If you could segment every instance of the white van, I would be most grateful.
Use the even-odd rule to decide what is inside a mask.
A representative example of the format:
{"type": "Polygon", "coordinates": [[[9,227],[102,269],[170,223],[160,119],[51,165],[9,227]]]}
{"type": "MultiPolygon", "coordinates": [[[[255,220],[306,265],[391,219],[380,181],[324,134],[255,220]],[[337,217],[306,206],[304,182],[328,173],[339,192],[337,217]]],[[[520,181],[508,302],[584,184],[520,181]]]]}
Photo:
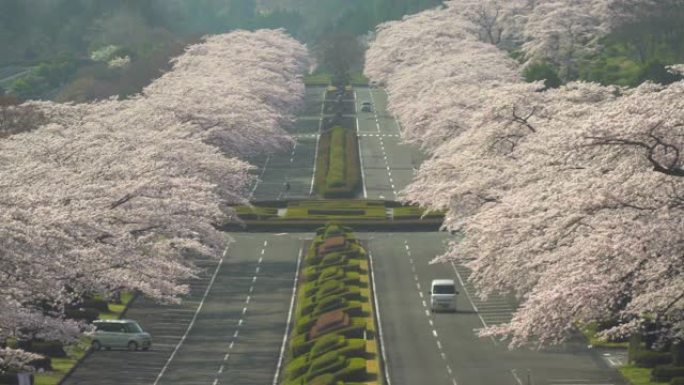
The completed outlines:
{"type": "Polygon", "coordinates": [[[447,311],[456,311],[456,296],[458,292],[456,288],[454,280],[450,279],[436,279],[431,281],[430,300],[431,312],[442,310],[447,311]]]}

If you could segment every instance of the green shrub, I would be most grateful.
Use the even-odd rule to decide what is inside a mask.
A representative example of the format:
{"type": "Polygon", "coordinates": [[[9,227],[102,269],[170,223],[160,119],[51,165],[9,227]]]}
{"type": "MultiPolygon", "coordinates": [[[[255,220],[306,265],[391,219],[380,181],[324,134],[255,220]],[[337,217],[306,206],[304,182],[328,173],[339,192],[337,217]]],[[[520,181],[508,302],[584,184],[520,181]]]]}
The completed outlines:
{"type": "Polygon", "coordinates": [[[684,342],[680,342],[672,345],[671,349],[672,357],[672,361],[673,365],[678,366],[684,366],[684,342]]]}
{"type": "Polygon", "coordinates": [[[15,373],[0,373],[0,384],[7,385],[18,385],[18,381],[17,374],[15,373]]]}
{"type": "Polygon", "coordinates": [[[353,381],[363,381],[366,373],[366,360],[363,358],[352,358],[347,361],[347,365],[345,368],[334,374],[335,380],[348,382],[353,381]]]}
{"type": "Polygon", "coordinates": [[[635,366],[647,368],[653,368],[659,365],[669,364],[672,363],[672,355],[668,352],[658,352],[644,349],[640,349],[632,353],[632,360],[635,366]]]}
{"type": "Polygon", "coordinates": [[[331,131],[330,148],[330,152],[328,169],[326,177],[326,189],[344,187],[346,182],[345,177],[346,161],[345,157],[346,131],[343,127],[336,127],[331,131]]]}
{"type": "Polygon", "coordinates": [[[546,88],[558,88],[562,83],[561,79],[553,66],[545,62],[537,62],[526,67],[523,72],[524,79],[528,82],[543,80],[546,88]]]}
{"type": "Polygon", "coordinates": [[[309,355],[304,355],[294,359],[286,366],[285,371],[285,379],[295,379],[305,374],[309,367],[309,355]]]}
{"type": "Polygon", "coordinates": [[[316,171],[314,178],[316,191],[325,198],[339,198],[354,197],[360,183],[360,168],[358,152],[358,141],[356,135],[353,131],[337,126],[320,136],[317,156],[316,171]]]}
{"type": "Polygon", "coordinates": [[[658,382],[658,381],[663,382],[669,381],[675,377],[684,377],[684,366],[662,365],[657,365],[651,373],[651,380],[658,382]]]}
{"type": "Polygon", "coordinates": [[[69,308],[65,311],[65,315],[69,318],[77,320],[83,320],[87,322],[91,322],[98,319],[100,313],[97,309],[89,308],[69,308]]]}
{"type": "Polygon", "coordinates": [[[306,334],[299,334],[292,338],[290,347],[292,356],[296,357],[309,352],[315,342],[319,339],[330,334],[337,334],[349,338],[363,338],[366,327],[366,319],[355,317],[351,319],[351,323],[349,326],[338,329],[331,330],[322,335],[310,340],[306,334]]]}
{"type": "Polygon", "coordinates": [[[331,374],[323,374],[309,381],[308,385],[334,385],[336,384],[335,377],[331,374]]]}
{"type": "Polygon", "coordinates": [[[684,385],[684,377],[673,377],[671,381],[670,380],[670,385],[684,385]]]}
{"type": "Polygon", "coordinates": [[[108,302],[102,299],[91,298],[87,298],[82,301],[82,306],[85,308],[90,308],[98,310],[100,312],[109,312],[108,302]]]}
{"type": "Polygon", "coordinates": [[[31,352],[51,357],[66,357],[67,355],[62,342],[58,341],[32,341],[29,346],[27,350],[31,352]]]}

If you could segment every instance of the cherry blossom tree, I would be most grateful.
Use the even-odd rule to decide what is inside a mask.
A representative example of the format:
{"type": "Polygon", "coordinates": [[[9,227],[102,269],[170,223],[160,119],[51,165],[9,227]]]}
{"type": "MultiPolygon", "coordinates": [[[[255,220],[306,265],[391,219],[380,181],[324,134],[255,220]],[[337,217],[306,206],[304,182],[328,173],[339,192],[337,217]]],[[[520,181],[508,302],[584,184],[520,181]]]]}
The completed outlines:
{"type": "Polygon", "coordinates": [[[608,33],[607,6],[613,0],[593,1],[569,0],[548,0],[537,2],[526,19],[523,33],[525,41],[522,47],[528,61],[548,61],[558,68],[561,78],[568,79],[575,78],[579,60],[594,49],[598,43],[598,39],[608,33]]]}
{"type": "Polygon", "coordinates": [[[293,122],[293,114],[300,105],[304,94],[304,84],[300,75],[311,66],[306,48],[281,30],[261,30],[255,32],[239,31],[223,35],[207,37],[202,43],[189,47],[185,54],[175,59],[173,69],[145,88],[141,97],[142,102],[151,104],[150,112],[172,114],[180,122],[191,122],[198,133],[202,134],[209,142],[218,146],[226,153],[242,156],[279,149],[292,142],[283,127],[293,122]]]}
{"type": "MultiPolygon", "coordinates": [[[[605,332],[605,336],[635,333],[646,323],[655,323],[663,340],[684,338],[684,266],[682,232],[682,103],[683,82],[664,87],[647,84],[632,90],[581,82],[546,91],[541,83],[520,84],[514,64],[505,65],[505,57],[470,42],[481,43],[481,36],[446,8],[382,26],[367,56],[367,75],[388,88],[390,107],[401,121],[405,139],[421,143],[431,155],[405,193],[405,198],[430,208],[447,208],[445,227],[463,234],[437,262],[455,260],[472,268],[470,279],[483,297],[493,293],[514,293],[522,302],[511,323],[483,330],[481,334],[510,337],[511,346],[555,344],[566,340],[580,323],[608,320],[617,321],[617,326],[605,332]],[[452,21],[443,41],[433,43],[445,20],[452,21]],[[456,41],[447,36],[465,36],[456,41]]],[[[596,9],[610,3],[603,2],[585,11],[588,29],[568,30],[580,38],[572,43],[581,49],[604,30],[596,9]]],[[[562,11],[559,1],[533,3],[530,20],[542,9],[562,11]]]]}
{"type": "MultiPolygon", "coordinates": [[[[301,73],[308,65],[305,47],[280,31],[239,32],[206,38],[175,60],[174,68],[147,87],[143,93],[126,100],[113,99],[77,105],[32,101],[2,112],[29,111],[42,118],[26,124],[33,130],[0,139],[0,249],[0,338],[30,336],[68,341],[78,335],[85,325],[65,319],[64,308],[87,293],[109,293],[120,290],[135,290],[161,302],[176,302],[188,291],[187,280],[199,273],[193,262],[197,258],[216,258],[228,246],[229,238],[213,226],[234,216],[225,204],[246,203],[251,166],[236,156],[273,150],[290,141],[281,127],[289,122],[303,95],[301,73]]],[[[0,361],[16,362],[16,351],[1,350],[0,361]]]]}

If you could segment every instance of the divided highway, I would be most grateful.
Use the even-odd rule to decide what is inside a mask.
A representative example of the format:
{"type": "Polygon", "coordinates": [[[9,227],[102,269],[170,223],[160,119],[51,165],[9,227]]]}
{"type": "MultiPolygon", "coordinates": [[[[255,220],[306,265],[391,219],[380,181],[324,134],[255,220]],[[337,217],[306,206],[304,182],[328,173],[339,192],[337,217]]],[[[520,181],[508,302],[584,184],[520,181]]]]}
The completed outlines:
{"type": "MultiPolygon", "coordinates": [[[[205,272],[190,284],[192,292],[180,305],[162,306],[143,299],[136,300],[126,317],[136,319],[153,334],[154,344],[150,352],[102,351],[90,355],[65,383],[69,385],[94,384],[166,385],[273,384],[287,322],[297,263],[306,234],[233,233],[234,241],[220,264],[215,260],[198,261],[205,272]]],[[[371,253],[390,385],[623,385],[617,372],[598,355],[577,343],[546,351],[508,350],[504,344],[489,338],[477,338],[475,329],[508,321],[517,303],[509,298],[495,296],[486,301],[478,300],[466,280],[468,271],[461,266],[428,264],[432,259],[445,251],[445,242],[452,240],[447,233],[360,233],[371,253]],[[434,278],[452,278],[460,282],[457,313],[433,314],[429,312],[428,284],[434,278]]],[[[356,115],[346,116],[357,121],[364,181],[363,193],[367,199],[393,199],[411,180],[422,159],[419,150],[401,143],[398,123],[386,112],[386,95],[383,90],[359,87],[355,92],[356,115]],[[370,112],[360,112],[360,105],[369,100],[375,108],[370,112]]],[[[252,159],[260,179],[252,188],[252,200],[307,199],[311,198],[316,146],[324,115],[322,106],[324,87],[307,88],[304,110],[292,130],[298,144],[290,151],[252,159]]]]}

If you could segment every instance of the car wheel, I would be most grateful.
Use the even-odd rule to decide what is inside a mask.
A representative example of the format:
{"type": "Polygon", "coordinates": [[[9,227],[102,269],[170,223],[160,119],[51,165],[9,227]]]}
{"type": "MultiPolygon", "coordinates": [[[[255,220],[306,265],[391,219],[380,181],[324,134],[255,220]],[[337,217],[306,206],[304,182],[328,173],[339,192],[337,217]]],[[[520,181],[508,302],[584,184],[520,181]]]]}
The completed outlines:
{"type": "Polygon", "coordinates": [[[130,342],[129,342],[127,346],[129,351],[136,351],[138,348],[138,344],[136,342],[132,341],[130,342]]]}
{"type": "Polygon", "coordinates": [[[91,346],[94,351],[98,351],[101,350],[102,346],[100,342],[96,340],[94,340],[93,342],[92,340],[91,346]]]}

